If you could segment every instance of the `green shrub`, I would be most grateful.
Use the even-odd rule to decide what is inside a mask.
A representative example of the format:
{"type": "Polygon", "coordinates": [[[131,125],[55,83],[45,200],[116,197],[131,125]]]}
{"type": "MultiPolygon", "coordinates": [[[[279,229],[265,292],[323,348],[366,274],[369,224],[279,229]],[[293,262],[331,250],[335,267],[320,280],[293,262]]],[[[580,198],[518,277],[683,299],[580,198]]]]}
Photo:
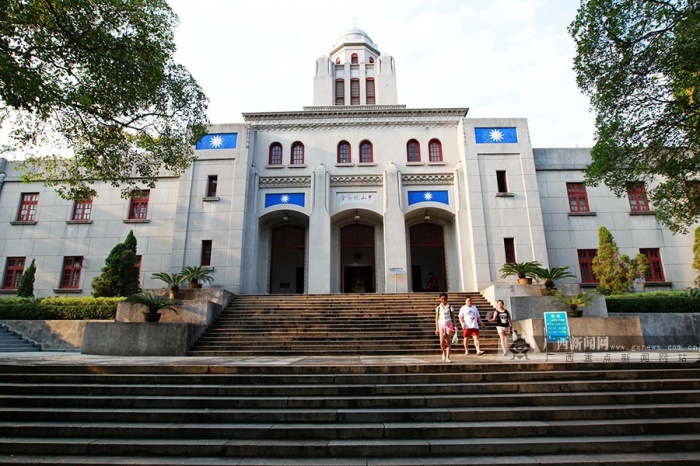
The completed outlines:
{"type": "Polygon", "coordinates": [[[700,297],[694,297],[685,290],[677,290],[673,291],[668,291],[635,293],[606,296],[606,304],[609,313],[700,313],[700,297]]]}
{"type": "Polygon", "coordinates": [[[70,297],[70,298],[58,297],[38,299],[29,298],[12,298],[0,299],[0,319],[9,320],[115,320],[117,303],[125,298],[70,297]]]}

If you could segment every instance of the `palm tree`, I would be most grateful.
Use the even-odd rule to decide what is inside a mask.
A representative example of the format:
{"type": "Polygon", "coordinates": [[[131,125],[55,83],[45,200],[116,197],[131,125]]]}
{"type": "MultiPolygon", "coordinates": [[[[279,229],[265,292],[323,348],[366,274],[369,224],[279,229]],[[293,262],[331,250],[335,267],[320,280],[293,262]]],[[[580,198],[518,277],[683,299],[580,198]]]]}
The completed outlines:
{"type": "Polygon", "coordinates": [[[598,295],[598,293],[592,290],[590,291],[581,291],[573,296],[567,296],[557,291],[553,291],[552,294],[555,298],[556,301],[564,304],[569,307],[569,315],[573,317],[580,317],[581,315],[579,308],[584,307],[591,303],[598,295]]]}
{"type": "Polygon", "coordinates": [[[208,269],[202,266],[188,266],[182,269],[183,281],[188,281],[195,284],[200,283],[200,281],[210,283],[214,281],[213,277],[208,269]]]}
{"type": "Polygon", "coordinates": [[[171,292],[171,299],[174,299],[174,294],[179,291],[179,284],[183,283],[186,279],[182,273],[173,273],[159,272],[157,273],[153,273],[151,277],[153,279],[157,279],[163,281],[169,288],[171,292]]]}
{"type": "Polygon", "coordinates": [[[160,295],[156,295],[145,292],[132,295],[126,298],[125,302],[140,304],[146,307],[148,311],[144,311],[144,317],[147,322],[157,322],[160,317],[159,311],[162,309],[169,309],[176,313],[178,312],[177,307],[182,304],[181,301],[174,299],[170,299],[160,295]]]}
{"type": "Polygon", "coordinates": [[[534,277],[534,271],[542,265],[537,261],[530,261],[528,262],[512,262],[504,263],[500,270],[502,273],[502,278],[504,278],[515,275],[520,280],[534,277]]]}
{"type": "Polygon", "coordinates": [[[574,278],[575,276],[567,270],[570,268],[567,266],[563,267],[559,267],[545,268],[539,267],[535,268],[533,272],[535,279],[540,280],[544,280],[545,289],[550,290],[554,289],[554,281],[565,278],[574,278]]]}

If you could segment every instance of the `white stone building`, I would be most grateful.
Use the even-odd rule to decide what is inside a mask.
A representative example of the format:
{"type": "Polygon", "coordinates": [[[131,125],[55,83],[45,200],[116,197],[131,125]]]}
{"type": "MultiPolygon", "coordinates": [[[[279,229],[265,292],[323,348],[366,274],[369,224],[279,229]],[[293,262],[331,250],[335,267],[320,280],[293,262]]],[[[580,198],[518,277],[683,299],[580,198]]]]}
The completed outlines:
{"type": "Polygon", "coordinates": [[[398,103],[394,58],[380,53],[367,34],[355,28],[340,38],[329,55],[316,60],[313,105],[296,112],[244,113],[245,124],[214,125],[197,147],[198,160],[181,178],[164,174],[143,199],[122,199],[115,188],[97,185],[98,196],[87,204],[64,201],[43,185],[22,183],[13,163],[0,159],[0,262],[3,268],[1,293],[14,294],[20,274],[34,257],[37,267],[35,290],[38,296],[69,293],[89,295],[91,281],[99,272],[110,249],[133,230],[138,242],[142,287],[153,288],[163,286],[149,277],[156,271],[174,272],[189,264],[211,266],[214,284],[238,294],[298,293],[401,292],[428,290],[429,273],[435,275],[440,290],[478,291],[503,281],[498,270],[504,262],[537,260],[545,266],[569,266],[576,277],[562,282],[593,283],[589,265],[598,243],[597,228],[607,226],[624,254],[646,253],[653,261],[646,288],[684,288],[693,284],[692,235],[673,235],[657,223],[642,188],[619,200],[603,187],[584,187],[583,170],[591,155],[588,149],[532,149],[526,118],[471,119],[466,108],[411,109],[398,103]]]}

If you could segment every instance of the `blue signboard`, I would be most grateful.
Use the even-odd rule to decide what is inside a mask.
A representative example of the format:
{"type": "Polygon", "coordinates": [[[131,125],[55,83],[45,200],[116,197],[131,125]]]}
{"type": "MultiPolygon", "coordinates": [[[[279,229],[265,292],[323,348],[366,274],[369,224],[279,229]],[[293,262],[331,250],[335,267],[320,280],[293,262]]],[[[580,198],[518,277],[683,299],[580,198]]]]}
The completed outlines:
{"type": "Polygon", "coordinates": [[[559,342],[563,340],[568,342],[570,338],[570,333],[568,323],[567,312],[544,312],[544,318],[545,330],[547,337],[547,342],[559,342]]]}
{"type": "Polygon", "coordinates": [[[492,143],[518,143],[517,131],[515,127],[490,127],[488,128],[475,128],[475,138],[477,144],[492,143]]]}

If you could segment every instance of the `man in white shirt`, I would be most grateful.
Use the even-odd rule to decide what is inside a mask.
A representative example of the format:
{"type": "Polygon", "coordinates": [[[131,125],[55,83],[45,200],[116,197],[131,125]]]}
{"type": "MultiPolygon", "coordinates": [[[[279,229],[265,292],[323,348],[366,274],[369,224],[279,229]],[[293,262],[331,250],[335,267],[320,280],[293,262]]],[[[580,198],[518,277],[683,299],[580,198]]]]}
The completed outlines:
{"type": "Polygon", "coordinates": [[[477,307],[472,304],[472,300],[468,297],[459,312],[459,320],[463,331],[465,354],[469,355],[468,344],[469,338],[473,337],[477,355],[482,355],[485,351],[480,350],[479,335],[479,329],[485,329],[484,325],[482,321],[477,307]]]}

